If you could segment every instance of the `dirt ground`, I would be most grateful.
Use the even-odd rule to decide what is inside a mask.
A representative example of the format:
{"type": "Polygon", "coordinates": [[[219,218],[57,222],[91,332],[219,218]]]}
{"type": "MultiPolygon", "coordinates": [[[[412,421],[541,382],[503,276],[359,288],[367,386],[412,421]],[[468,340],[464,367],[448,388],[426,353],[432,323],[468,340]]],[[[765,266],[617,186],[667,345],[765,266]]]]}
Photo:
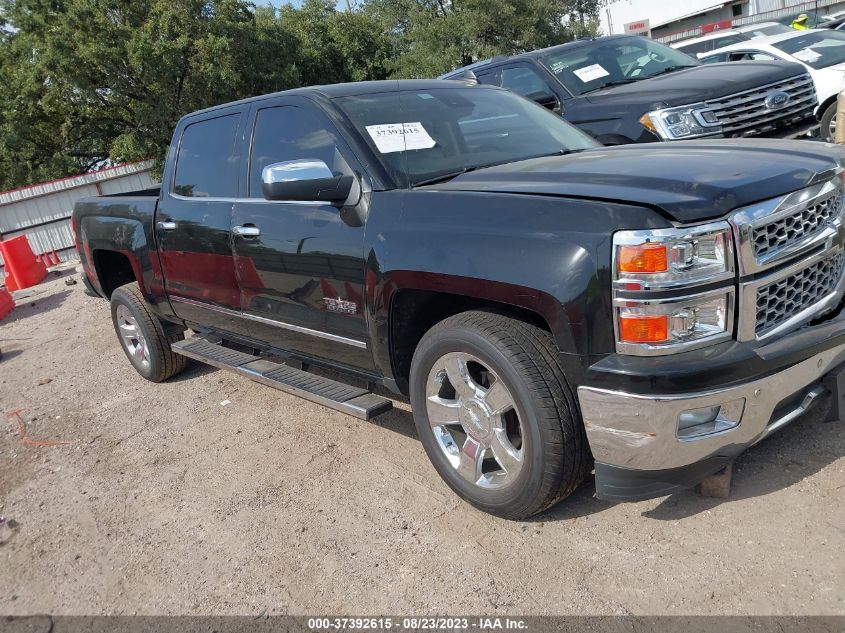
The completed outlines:
{"type": "Polygon", "coordinates": [[[0,528],[0,614],[428,614],[845,614],[845,425],[809,416],[747,452],[738,463],[730,500],[705,499],[693,491],[635,504],[615,505],[595,500],[592,482],[587,482],[574,496],[530,522],[510,522],[484,515],[458,499],[436,475],[415,436],[411,415],[406,404],[370,424],[197,363],[167,384],[155,385],[141,380],[126,360],[113,333],[107,302],[86,297],[81,284],[69,287],[53,276],[30,292],[0,325],[0,513],[18,525],[0,528]]]}

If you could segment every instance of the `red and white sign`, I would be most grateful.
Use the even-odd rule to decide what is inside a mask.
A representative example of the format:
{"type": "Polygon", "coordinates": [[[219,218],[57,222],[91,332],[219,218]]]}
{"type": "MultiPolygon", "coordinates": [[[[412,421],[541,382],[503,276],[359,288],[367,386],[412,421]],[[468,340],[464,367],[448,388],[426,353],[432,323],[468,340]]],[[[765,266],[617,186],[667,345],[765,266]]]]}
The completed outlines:
{"type": "Polygon", "coordinates": [[[726,29],[730,29],[732,26],[732,19],[727,19],[721,21],[709,24],[704,25],[701,27],[702,33],[708,33],[720,30],[726,29]]]}
{"type": "Polygon", "coordinates": [[[650,21],[647,19],[624,24],[624,33],[626,34],[648,36],[650,32],[650,21]]]}

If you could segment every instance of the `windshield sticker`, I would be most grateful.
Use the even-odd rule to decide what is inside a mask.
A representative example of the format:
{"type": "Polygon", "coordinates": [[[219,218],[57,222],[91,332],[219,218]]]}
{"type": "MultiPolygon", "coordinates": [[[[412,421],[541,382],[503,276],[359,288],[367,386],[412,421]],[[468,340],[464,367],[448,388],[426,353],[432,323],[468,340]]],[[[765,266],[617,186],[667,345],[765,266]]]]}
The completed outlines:
{"type": "Polygon", "coordinates": [[[583,82],[586,83],[604,77],[609,76],[609,72],[600,65],[598,64],[594,64],[589,66],[574,70],[574,74],[583,82]]]}
{"type": "Polygon", "coordinates": [[[432,148],[436,145],[435,141],[428,133],[419,121],[409,123],[399,123],[370,125],[365,128],[375,143],[378,150],[383,154],[403,151],[432,148]]]}
{"type": "Polygon", "coordinates": [[[556,74],[560,73],[563,70],[567,67],[566,61],[556,61],[550,65],[551,70],[556,74]]]}
{"type": "Polygon", "coordinates": [[[815,51],[812,48],[808,47],[792,53],[794,57],[804,62],[810,63],[819,60],[822,56],[821,54],[815,51]]]}

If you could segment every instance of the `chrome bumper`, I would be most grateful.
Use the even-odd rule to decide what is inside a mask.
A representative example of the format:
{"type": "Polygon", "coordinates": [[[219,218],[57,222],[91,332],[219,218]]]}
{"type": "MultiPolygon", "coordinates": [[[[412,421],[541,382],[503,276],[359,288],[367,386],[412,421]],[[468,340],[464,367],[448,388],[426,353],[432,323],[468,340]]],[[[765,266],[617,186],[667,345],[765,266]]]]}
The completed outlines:
{"type": "Polygon", "coordinates": [[[728,388],[680,395],[648,396],[582,386],[578,388],[578,396],[588,439],[595,460],[608,465],[640,470],[664,470],[688,466],[715,455],[728,453],[734,455],[796,419],[820,396],[827,391],[821,384],[821,378],[845,361],[845,344],[829,349],[775,374],[728,388]],[[738,425],[728,430],[687,439],[678,439],[678,422],[681,412],[728,403],[741,398],[746,402],[738,425]],[[785,409],[777,405],[797,397],[796,403],[785,409]]]}

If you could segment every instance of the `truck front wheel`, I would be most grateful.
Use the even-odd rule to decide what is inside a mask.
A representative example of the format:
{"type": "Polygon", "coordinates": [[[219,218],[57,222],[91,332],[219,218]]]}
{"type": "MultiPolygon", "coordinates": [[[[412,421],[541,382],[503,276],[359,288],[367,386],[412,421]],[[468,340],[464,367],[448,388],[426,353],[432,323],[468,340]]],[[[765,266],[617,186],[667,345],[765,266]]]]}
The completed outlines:
{"type": "Polygon", "coordinates": [[[168,328],[149,310],[137,283],[133,282],[117,288],[111,295],[111,314],[115,330],[125,354],[138,373],[143,377],[153,382],[161,382],[181,372],[186,366],[187,358],[172,352],[170,345],[184,338],[184,333],[177,329],[168,328]]]}
{"type": "Polygon", "coordinates": [[[509,519],[523,519],[539,512],[572,493],[590,470],[591,458],[585,434],[558,359],[558,350],[550,334],[539,327],[495,313],[476,311],[459,314],[442,321],[425,334],[414,353],[410,375],[411,401],[419,437],[436,470],[455,492],[479,509],[509,519]]]}

